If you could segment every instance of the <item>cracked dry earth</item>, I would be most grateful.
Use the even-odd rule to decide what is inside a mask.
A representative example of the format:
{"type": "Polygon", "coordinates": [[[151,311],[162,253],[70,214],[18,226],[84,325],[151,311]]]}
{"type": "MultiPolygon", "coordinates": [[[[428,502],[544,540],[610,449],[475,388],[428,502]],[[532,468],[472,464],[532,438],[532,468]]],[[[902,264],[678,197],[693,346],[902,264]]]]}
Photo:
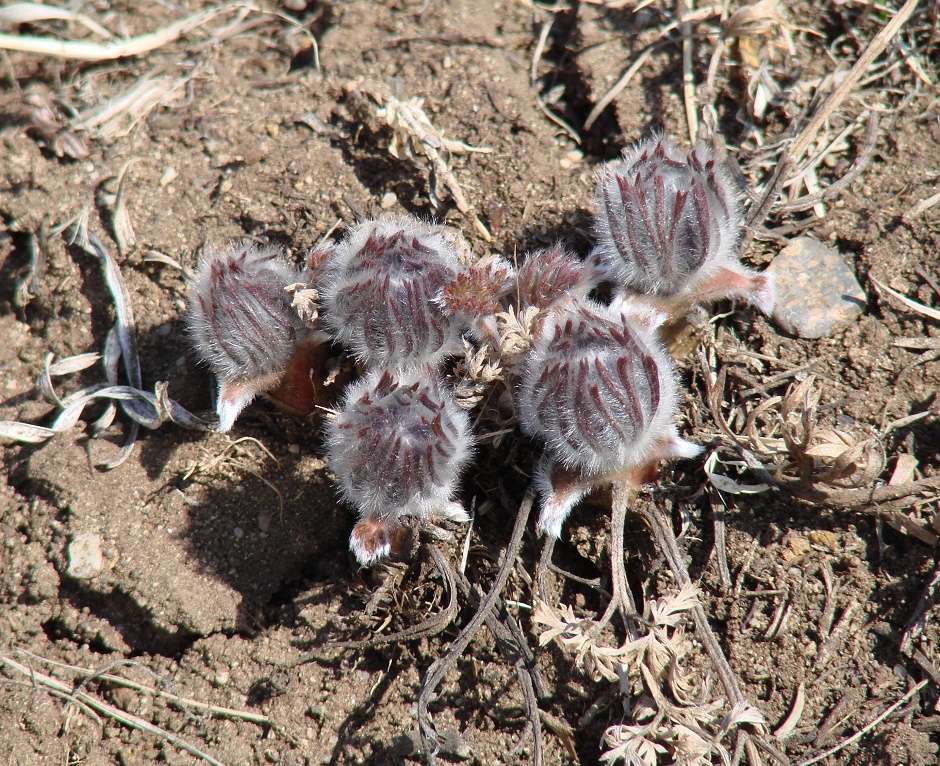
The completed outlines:
{"type": "MultiPolygon", "coordinates": [[[[47,424],[54,410],[34,385],[50,352],[60,357],[103,349],[115,311],[97,261],[52,233],[44,241],[42,266],[21,292],[34,237],[90,207],[90,226],[116,254],[108,214],[118,175],[129,159],[124,193],[137,244],[119,259],[139,332],[144,389],[167,380],[171,397],[196,413],[210,410],[212,382],[187,351],[182,320],[188,288],[180,270],[144,257],[156,250],[193,269],[201,251],[242,237],[285,244],[299,257],[331,229],[385,211],[436,217],[464,231],[478,256],[490,249],[510,258],[561,239],[583,255],[589,248],[593,169],[656,126],[684,137],[679,48],[662,46],[576,146],[537,106],[529,66],[546,12],[521,1],[307,3],[298,16],[319,41],[320,70],[296,30],[274,19],[214,41],[196,31],[145,56],[89,65],[10,53],[2,84],[5,104],[24,92],[70,94],[76,108],[105,101],[146,76],[186,79],[179,91],[110,141],[90,140],[87,158],[61,158],[15,121],[0,123],[0,419],[47,424]],[[389,136],[359,84],[379,81],[400,99],[422,95],[428,115],[450,137],[495,151],[456,158],[454,171],[495,238],[488,246],[455,209],[432,210],[425,171],[388,154],[389,136]]],[[[455,626],[437,637],[361,650],[331,648],[329,641],[361,639],[414,625],[441,606],[440,578],[420,555],[387,570],[357,571],[346,549],[354,514],[339,499],[325,467],[316,423],[298,422],[260,401],[240,419],[231,437],[165,426],[143,434],[126,463],[107,473],[92,467],[119,451],[128,425],[120,414],[98,439],[79,426],[39,446],[5,445],[0,493],[0,648],[17,662],[75,685],[77,677],[52,662],[122,673],[146,686],[256,716],[226,718],[172,705],[155,693],[94,679],[82,690],[191,744],[225,764],[390,764],[419,762],[414,709],[422,674],[456,634],[455,626]],[[92,572],[70,573],[69,545],[83,534],[101,542],[92,572]]],[[[905,653],[898,643],[935,573],[935,549],[870,512],[834,511],[767,494],[715,497],[698,463],[663,474],[663,496],[682,520],[682,543],[713,624],[747,697],[763,710],[772,730],[786,718],[800,688],[806,705],[794,733],[778,745],[795,763],[856,731],[926,674],[938,652],[936,611],[928,591],[924,624],[905,653]],[[730,585],[721,579],[713,529],[717,515],[726,523],[730,585]]],[[[935,87],[883,133],[870,169],[807,232],[839,250],[867,292],[866,311],[851,327],[831,338],[806,341],[787,336],[750,309],[715,308],[718,362],[731,368],[729,392],[763,384],[779,395],[791,381],[778,373],[810,364],[821,385],[824,416],[846,430],[864,434],[935,406],[940,364],[922,350],[897,347],[897,338],[938,339],[938,323],[879,298],[870,277],[928,304],[939,300],[914,267],[936,274],[940,207],[902,224],[901,214],[934,192],[940,173],[940,128],[935,87]]],[[[9,764],[185,764],[198,760],[177,745],[71,703],[6,668],[0,688],[0,759],[9,764]]],[[[443,760],[485,764],[528,762],[532,751],[514,673],[484,630],[446,679],[432,710],[445,744],[443,760]]],[[[653,33],[624,12],[578,2],[558,15],[539,67],[543,93],[558,87],[553,109],[576,128],[653,33]]],[[[546,763],[597,763],[603,730],[624,717],[615,689],[589,680],[553,643],[536,651],[551,694],[540,707],[575,730],[571,740],[547,734],[546,763]]],[[[532,445],[513,439],[479,452],[462,500],[478,502],[467,575],[487,588],[536,452],[532,445]]],[[[931,683],[896,714],[827,762],[835,764],[936,764],[937,687],[931,683]]],[[[574,514],[555,558],[584,578],[606,576],[607,514],[587,506],[574,514]]],[[[925,477],[937,472],[938,420],[934,414],[895,431],[886,442],[888,473],[901,453],[915,456],[925,477]]],[[[648,597],[674,587],[641,522],[630,520],[626,539],[631,572],[648,597]]],[[[100,3],[90,6],[124,35],[153,30],[178,18],[167,4],[100,3]]],[[[702,410],[700,373],[694,352],[681,365],[690,393],[680,431],[705,444],[714,430],[702,410]]],[[[524,604],[539,546],[532,529],[507,593],[524,604]]],[[[571,582],[558,595],[586,615],[602,607],[595,592],[571,582]]],[[[829,34],[827,10],[794,4],[795,25],[829,34]]],[[[105,379],[97,366],[55,381],[61,394],[105,379]]],[[[745,257],[764,268],[781,246],[759,240],[745,257]]],[[[806,73],[831,66],[817,48],[806,46],[806,73]]],[[[533,648],[539,631],[518,608],[533,648]]],[[[933,500],[915,511],[927,519],[937,511],[933,500]]],[[[473,612],[463,604],[458,626],[473,612]]]]}

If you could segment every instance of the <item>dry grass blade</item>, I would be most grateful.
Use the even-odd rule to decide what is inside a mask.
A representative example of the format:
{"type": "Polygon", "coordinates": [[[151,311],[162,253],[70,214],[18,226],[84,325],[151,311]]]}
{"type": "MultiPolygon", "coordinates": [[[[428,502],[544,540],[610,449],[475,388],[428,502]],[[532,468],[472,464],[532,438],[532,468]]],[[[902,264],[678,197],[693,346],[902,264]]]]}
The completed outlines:
{"type": "Polygon", "coordinates": [[[86,692],[75,690],[57,679],[39,672],[14,660],[8,655],[0,655],[0,662],[10,669],[26,677],[36,686],[44,689],[52,694],[68,701],[72,701],[108,717],[125,726],[152,734],[163,739],[184,751],[215,766],[226,766],[223,763],[174,734],[151,723],[111,705],[86,692]]]}
{"type": "Polygon", "coordinates": [[[940,192],[938,192],[919,202],[913,207],[902,215],[902,220],[909,224],[915,218],[940,203],[940,192]]]}
{"type": "Polygon", "coordinates": [[[188,83],[190,78],[186,77],[176,80],[169,77],[160,77],[155,79],[145,76],[128,89],[108,101],[102,106],[87,110],[79,115],[70,123],[70,127],[90,131],[109,141],[128,135],[153,109],[169,100],[171,96],[188,83]]]}
{"type": "Polygon", "coordinates": [[[0,33],[0,49],[5,49],[75,60],[100,61],[139,55],[159,48],[175,40],[188,32],[201,26],[221,14],[237,9],[240,5],[234,4],[221,8],[211,9],[187,17],[156,31],[126,40],[102,44],[54,39],[50,38],[0,33]]]}
{"type": "Polygon", "coordinates": [[[934,309],[913,300],[894,290],[876,279],[872,277],[871,281],[879,291],[886,293],[894,298],[910,309],[922,315],[935,320],[940,320],[940,310],[934,309]]]}
{"type": "Polygon", "coordinates": [[[112,221],[113,231],[120,255],[125,258],[131,248],[136,245],[136,237],[126,205],[126,188],[125,183],[128,170],[132,164],[140,159],[136,157],[127,161],[121,169],[118,178],[118,184],[113,211],[113,217],[112,221]]]}
{"type": "Polygon", "coordinates": [[[794,167],[815,138],[820,129],[848,95],[874,61],[884,50],[917,8],[920,0],[907,0],[892,20],[876,35],[845,77],[825,100],[793,142],[785,151],[766,186],[759,202],[752,206],[746,222],[749,232],[764,220],[782,185],[789,177],[794,167]]]}
{"type": "Polygon", "coordinates": [[[930,679],[924,679],[914,686],[905,694],[876,717],[860,730],[828,750],[809,759],[800,762],[795,766],[810,766],[821,761],[825,760],[839,752],[849,745],[855,742],[872,730],[880,723],[915,695],[930,682],[930,679]]]}
{"type": "Polygon", "coordinates": [[[785,720],[780,725],[773,733],[776,738],[783,739],[791,735],[796,728],[801,718],[805,708],[805,684],[801,682],[798,686],[791,709],[785,720]]]}
{"type": "MultiPolygon", "coordinates": [[[[15,650],[19,655],[48,665],[66,670],[79,676],[82,685],[95,680],[103,681],[161,698],[185,710],[192,709],[206,712],[216,717],[247,721],[261,725],[273,725],[272,721],[266,716],[257,713],[212,705],[153,687],[101,670],[94,670],[59,662],[42,657],[26,650],[15,650]]],[[[138,667],[152,677],[164,684],[170,684],[168,680],[155,673],[148,668],[133,660],[124,660],[109,665],[108,670],[117,665],[138,667]]]]}
{"type": "Polygon", "coordinates": [[[0,25],[11,26],[19,24],[53,20],[76,22],[84,26],[91,32],[107,39],[113,38],[112,33],[83,14],[53,6],[36,3],[14,3],[0,10],[0,25]]]}
{"type": "Polygon", "coordinates": [[[433,203],[440,204],[438,183],[441,183],[459,210],[472,224],[480,236],[487,242],[492,242],[492,236],[467,200],[462,187],[450,167],[449,158],[451,154],[491,153],[492,149],[484,147],[475,147],[460,141],[445,138],[442,132],[433,125],[422,107],[423,99],[416,97],[402,101],[392,96],[382,87],[362,86],[362,90],[367,93],[382,106],[377,112],[393,132],[389,153],[396,158],[406,157],[430,169],[429,192],[433,203]]]}

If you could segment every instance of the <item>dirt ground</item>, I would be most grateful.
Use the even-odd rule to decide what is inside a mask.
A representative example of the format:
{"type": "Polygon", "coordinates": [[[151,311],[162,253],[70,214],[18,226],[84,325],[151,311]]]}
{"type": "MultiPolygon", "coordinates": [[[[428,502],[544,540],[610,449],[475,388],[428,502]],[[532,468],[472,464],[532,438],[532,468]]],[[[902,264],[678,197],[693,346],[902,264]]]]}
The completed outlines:
{"type": "MultiPolygon", "coordinates": [[[[285,244],[299,259],[326,234],[383,211],[432,217],[462,230],[478,256],[493,251],[510,258],[560,240],[582,254],[589,252],[594,168],[654,129],[689,138],[682,96],[682,51],[666,11],[572,2],[557,9],[508,0],[352,0],[271,5],[281,16],[234,8],[148,53],[115,61],[77,62],[18,52],[3,56],[0,138],[0,419],[49,425],[56,411],[36,385],[47,358],[102,351],[116,314],[100,263],[54,230],[87,207],[90,228],[118,256],[113,228],[118,176],[128,162],[122,195],[135,236],[118,258],[136,320],[145,390],[168,380],[170,397],[197,414],[211,409],[212,380],[187,350],[183,327],[188,271],[204,250],[241,238],[285,244]],[[453,157],[455,174],[494,239],[489,245],[452,203],[432,207],[426,170],[394,156],[373,93],[422,98],[428,118],[450,138],[493,151],[453,157]],[[646,47],[658,42],[632,81],[585,131],[589,112],[646,47]],[[160,99],[119,107],[117,99],[144,82],[160,89],[160,99]],[[115,107],[87,132],[65,127],[110,105],[115,107]],[[36,103],[47,103],[60,131],[39,125],[36,103]],[[533,56],[548,21],[551,25],[531,81],[533,56]],[[582,140],[547,117],[537,97],[582,140]]],[[[324,462],[317,423],[295,420],[262,401],[248,409],[229,436],[166,425],[142,434],[129,459],[111,472],[94,468],[120,451],[130,422],[121,413],[94,439],[88,425],[105,409],[91,406],[76,427],[40,445],[5,445],[0,500],[0,645],[5,657],[66,685],[57,691],[5,665],[0,691],[0,755],[8,764],[200,763],[183,741],[225,764],[388,764],[421,762],[415,712],[422,676],[474,612],[463,598],[456,623],[437,636],[359,650],[330,645],[402,630],[441,609],[441,578],[421,551],[400,564],[359,571],[346,546],[355,513],[340,501],[324,462]],[[134,689],[99,677],[81,685],[80,692],[175,737],[137,729],[68,696],[81,679],[65,665],[117,673],[142,685],[134,689]],[[71,573],[69,545],[83,534],[101,539],[101,559],[91,577],[71,573]],[[210,716],[206,704],[247,713],[210,716]],[[204,704],[179,706],[158,691],[204,704]]],[[[776,732],[802,699],[798,720],[770,743],[797,764],[852,736],[925,679],[928,683],[824,764],[936,764],[940,729],[935,547],[936,492],[891,503],[806,501],[788,493],[719,494],[697,460],[670,466],[640,500],[670,509],[707,613],[746,697],[776,732]]],[[[713,370],[725,369],[720,409],[752,408],[815,374],[820,422],[867,446],[864,482],[834,482],[834,490],[883,487],[900,464],[917,464],[912,479],[938,476],[938,322],[879,294],[873,279],[928,306],[940,304],[929,278],[939,279],[940,207],[906,216],[940,181],[940,109],[935,6],[914,16],[912,30],[845,102],[831,134],[874,107],[882,117],[871,165],[818,217],[811,211],[771,217],[743,257],[763,269],[795,233],[817,237],[842,255],[869,297],[863,315],[829,339],[789,337],[751,308],[719,304],[698,342],[713,370]]],[[[751,182],[765,181],[789,124],[810,109],[822,76],[847,69],[892,14],[860,3],[796,3],[782,9],[795,50],[781,73],[782,101],[749,123],[741,44],[729,40],[715,88],[718,126],[751,182]]],[[[485,629],[445,679],[431,708],[446,762],[529,763],[533,745],[514,668],[485,629]]],[[[545,763],[598,763],[604,730],[627,719],[615,684],[591,680],[556,642],[540,647],[531,614],[533,570],[542,544],[531,525],[506,593],[545,678],[545,763]]],[[[537,451],[519,436],[481,445],[462,498],[477,507],[467,577],[488,590],[537,451]]],[[[582,578],[608,578],[609,512],[587,505],[572,516],[554,560],[582,578]]],[[[100,2],[82,5],[83,13],[122,37],[151,32],[202,9],[199,4],[100,2]]],[[[688,394],[679,431],[732,461],[710,407],[698,350],[679,360],[688,394]]],[[[644,523],[630,517],[627,532],[628,571],[641,601],[676,589],[644,523]]],[[[604,609],[596,588],[557,579],[557,598],[585,617],[604,609]]],[[[714,19],[698,28],[691,67],[701,89],[719,27],[714,19]]],[[[818,168],[824,185],[845,173],[863,141],[861,129],[818,168]]],[[[92,39],[82,25],[47,20],[15,28],[21,34],[92,39]]],[[[53,380],[60,396],[106,379],[97,366],[53,380]]],[[[456,562],[462,534],[442,547],[456,562]]]]}

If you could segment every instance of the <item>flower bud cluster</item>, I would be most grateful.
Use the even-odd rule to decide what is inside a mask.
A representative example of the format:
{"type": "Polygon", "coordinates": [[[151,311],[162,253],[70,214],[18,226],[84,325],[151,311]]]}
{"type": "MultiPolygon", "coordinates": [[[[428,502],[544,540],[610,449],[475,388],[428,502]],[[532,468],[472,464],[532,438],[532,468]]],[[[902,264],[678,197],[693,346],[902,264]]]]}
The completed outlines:
{"type": "Polygon", "coordinates": [[[350,546],[360,564],[369,564],[398,551],[405,535],[404,520],[408,517],[424,522],[437,516],[465,522],[467,513],[453,499],[461,471],[470,458],[472,441],[469,418],[439,374],[442,360],[461,351],[463,322],[457,314],[445,310],[438,298],[463,272],[455,247],[442,228],[423,224],[415,219],[399,217],[364,222],[352,230],[346,239],[328,252],[321,265],[320,289],[326,322],[335,340],[349,347],[368,374],[349,388],[339,411],[327,424],[328,462],[347,500],[358,508],[360,520],[352,532],[350,546]]]}
{"type": "Polygon", "coordinates": [[[740,201],[725,162],[713,146],[701,142],[688,152],[656,136],[599,170],[596,189],[595,247],[586,261],[558,245],[529,254],[517,268],[493,255],[468,264],[447,231],[406,216],[367,221],[353,228],[341,242],[322,245],[310,253],[304,273],[287,266],[274,251],[240,246],[208,259],[195,275],[190,313],[191,334],[201,355],[220,379],[220,428],[226,431],[251,397],[282,382],[315,325],[352,351],[363,372],[326,425],[327,459],[345,497],[360,513],[349,544],[360,563],[368,564],[400,551],[408,520],[467,519],[462,507],[455,499],[461,473],[472,455],[471,420],[442,376],[445,360],[465,352],[488,371],[485,382],[505,384],[523,432],[545,445],[533,479],[541,498],[540,529],[555,538],[575,503],[590,490],[605,483],[650,481],[660,460],[695,456],[700,448],[680,438],[675,421],[681,392],[674,364],[656,328],[696,303],[741,296],[768,313],[774,300],[770,279],[747,269],[736,260],[742,222],[740,201]],[[614,298],[608,305],[593,296],[601,283],[611,284],[614,298]]]}

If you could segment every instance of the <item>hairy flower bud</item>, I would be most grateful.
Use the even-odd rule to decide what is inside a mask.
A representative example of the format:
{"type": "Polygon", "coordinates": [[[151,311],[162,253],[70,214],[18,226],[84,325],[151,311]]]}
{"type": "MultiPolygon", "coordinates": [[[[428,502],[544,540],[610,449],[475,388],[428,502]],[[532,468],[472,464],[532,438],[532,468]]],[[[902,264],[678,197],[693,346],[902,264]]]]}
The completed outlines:
{"type": "Polygon", "coordinates": [[[357,227],[332,253],[320,290],[326,312],[325,320],[338,340],[350,346],[363,363],[371,367],[387,367],[437,364],[447,356],[461,352],[460,326],[432,300],[459,272],[459,262],[453,245],[439,229],[408,218],[393,218],[366,222],[357,227]]]}
{"type": "Polygon", "coordinates": [[[671,457],[688,457],[698,453],[699,448],[679,438],[675,423],[678,389],[673,362],[652,333],[664,316],[646,307],[638,307],[619,299],[609,308],[590,300],[576,301],[549,315],[530,354],[518,395],[520,418],[524,432],[546,441],[547,457],[540,466],[535,479],[544,500],[539,525],[548,534],[557,537],[565,517],[583,494],[598,483],[641,475],[643,466],[671,457]]]}
{"type": "Polygon", "coordinates": [[[187,322],[190,336],[199,358],[208,364],[220,382],[218,406],[220,432],[228,432],[241,411],[255,396],[276,386],[288,368],[295,352],[308,336],[306,324],[292,306],[292,298],[286,288],[301,281],[301,273],[283,260],[283,251],[277,247],[261,247],[241,242],[211,254],[202,260],[192,280],[187,322]]]}
{"type": "Polygon", "coordinates": [[[530,253],[518,271],[518,285],[520,301],[523,305],[546,309],[559,300],[566,297],[578,299],[583,298],[595,287],[598,281],[593,264],[582,261],[559,244],[530,253]]]}
{"type": "Polygon", "coordinates": [[[330,468],[340,482],[344,496],[359,509],[360,520],[352,534],[350,545],[360,563],[369,564],[395,551],[395,541],[401,537],[401,518],[407,516],[427,519],[434,514],[461,521],[467,518],[463,508],[452,500],[462,468],[470,456],[472,440],[469,418],[434,372],[426,367],[393,372],[376,370],[348,390],[343,408],[328,424],[327,446],[330,468]]]}
{"type": "Polygon", "coordinates": [[[668,138],[653,136],[625,154],[623,160],[608,163],[599,170],[596,189],[596,233],[598,242],[593,252],[611,279],[621,287],[660,298],[701,302],[726,297],[743,297],[769,315],[774,302],[771,277],[753,272],[737,262],[737,250],[744,221],[739,196],[725,163],[717,158],[718,150],[714,145],[700,140],[691,151],[682,150],[668,138]]]}

